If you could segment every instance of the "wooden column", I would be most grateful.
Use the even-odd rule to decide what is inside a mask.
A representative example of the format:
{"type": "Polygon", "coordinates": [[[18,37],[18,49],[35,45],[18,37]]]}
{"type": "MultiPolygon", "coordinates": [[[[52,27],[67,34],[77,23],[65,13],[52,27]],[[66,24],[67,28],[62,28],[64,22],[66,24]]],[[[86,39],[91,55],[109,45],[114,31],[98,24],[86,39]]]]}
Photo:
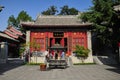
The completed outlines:
{"type": "Polygon", "coordinates": [[[64,38],[62,38],[60,43],[64,48],[64,38]]]}
{"type": "Polygon", "coordinates": [[[55,38],[53,38],[52,41],[52,47],[55,43],[55,38]]]}
{"type": "Polygon", "coordinates": [[[68,34],[68,51],[67,51],[70,55],[72,48],[72,33],[70,31],[68,34]]]}
{"type": "Polygon", "coordinates": [[[48,33],[47,31],[45,36],[46,40],[46,51],[48,48],[48,33]]]}

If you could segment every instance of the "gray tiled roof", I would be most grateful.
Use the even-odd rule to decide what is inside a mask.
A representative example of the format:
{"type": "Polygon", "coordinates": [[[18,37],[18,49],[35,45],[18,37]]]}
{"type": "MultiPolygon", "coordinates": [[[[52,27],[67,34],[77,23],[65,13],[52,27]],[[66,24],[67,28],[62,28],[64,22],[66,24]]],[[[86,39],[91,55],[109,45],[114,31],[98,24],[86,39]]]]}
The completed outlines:
{"type": "Polygon", "coordinates": [[[19,42],[19,41],[13,38],[2,32],[0,32],[0,36],[11,40],[19,42]]]}
{"type": "Polygon", "coordinates": [[[40,25],[81,25],[82,23],[82,22],[79,18],[78,20],[78,16],[72,15],[74,16],[70,15],[64,16],[57,15],[59,16],[42,16],[40,14],[35,22],[35,24],[40,25]]]}
{"type": "Polygon", "coordinates": [[[44,25],[48,25],[61,26],[61,25],[63,26],[66,25],[64,26],[75,25],[90,25],[91,23],[86,22],[88,23],[83,23],[81,19],[80,18],[79,20],[77,15],[59,15],[55,16],[51,15],[39,15],[36,20],[35,22],[22,22],[22,24],[35,25],[42,25],[40,26],[44,25]]]}

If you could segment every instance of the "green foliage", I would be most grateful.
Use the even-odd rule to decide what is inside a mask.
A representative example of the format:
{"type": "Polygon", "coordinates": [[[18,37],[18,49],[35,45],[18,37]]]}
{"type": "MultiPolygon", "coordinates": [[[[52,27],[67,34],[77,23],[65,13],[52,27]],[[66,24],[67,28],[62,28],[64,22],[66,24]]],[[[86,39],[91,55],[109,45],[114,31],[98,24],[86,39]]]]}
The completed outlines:
{"type": "Polygon", "coordinates": [[[19,21],[17,22],[24,21],[31,21],[33,19],[26,13],[28,12],[22,11],[18,14],[17,20],[19,21]]]}
{"type": "Polygon", "coordinates": [[[93,4],[94,6],[90,8],[88,12],[85,12],[84,15],[83,13],[81,18],[84,20],[84,19],[91,22],[99,24],[99,25],[103,22],[109,21],[107,22],[109,22],[112,16],[112,14],[114,11],[113,12],[112,1],[110,0],[93,0],[93,4]]]}
{"type": "Polygon", "coordinates": [[[64,5],[66,6],[61,7],[61,10],[59,15],[77,15],[78,14],[78,10],[74,8],[69,8],[68,5],[64,5]]]}
{"type": "Polygon", "coordinates": [[[69,11],[69,15],[78,15],[79,10],[78,12],[78,10],[74,8],[70,8],[69,11]]]}
{"type": "Polygon", "coordinates": [[[90,51],[90,50],[85,48],[82,46],[76,45],[75,50],[76,48],[75,52],[78,57],[88,57],[88,55],[90,51]]]}
{"type": "MultiPolygon", "coordinates": [[[[64,5],[66,6],[61,7],[61,10],[59,14],[57,15],[77,15],[78,14],[78,10],[74,8],[69,8],[68,5],[64,5]]],[[[51,6],[45,11],[41,12],[41,14],[46,15],[55,15],[59,12],[58,11],[56,6],[51,6]]]]}
{"type": "Polygon", "coordinates": [[[23,52],[24,54],[25,49],[26,51],[25,44],[26,43],[23,43],[20,45],[19,52],[20,57],[22,54],[23,52]]]}
{"type": "Polygon", "coordinates": [[[57,7],[53,6],[49,6],[51,7],[49,8],[45,11],[42,12],[43,15],[54,15],[58,12],[57,7]]]}
{"type": "Polygon", "coordinates": [[[0,6],[0,12],[3,10],[4,6],[0,6]]]}
{"type": "Polygon", "coordinates": [[[30,47],[34,49],[34,51],[36,51],[40,49],[40,44],[35,41],[37,40],[33,39],[34,40],[29,43],[30,47]]]}
{"type": "Polygon", "coordinates": [[[101,41],[103,45],[109,45],[109,47],[114,47],[113,43],[114,44],[117,44],[120,39],[117,35],[120,35],[120,30],[118,21],[119,22],[120,22],[120,18],[118,18],[118,14],[113,8],[113,6],[120,3],[120,0],[93,0],[93,5],[92,7],[88,9],[88,11],[83,13],[83,15],[82,13],[80,17],[84,22],[88,21],[92,23],[93,23],[94,28],[93,31],[94,32],[96,33],[95,37],[101,41]]]}
{"type": "Polygon", "coordinates": [[[8,25],[14,25],[12,26],[17,27],[18,26],[18,22],[14,16],[15,15],[11,15],[8,20],[8,25]]]}
{"type": "Polygon", "coordinates": [[[8,25],[11,25],[17,29],[23,32],[25,32],[25,30],[20,26],[20,22],[23,21],[32,21],[32,18],[28,15],[26,11],[21,11],[15,19],[14,15],[11,15],[8,20],[8,25]]]}
{"type": "Polygon", "coordinates": [[[33,41],[25,43],[23,43],[20,45],[19,54],[21,55],[26,49],[26,47],[29,47],[34,49],[34,51],[38,51],[40,48],[40,44],[38,44],[35,40],[34,38],[33,41]]]}

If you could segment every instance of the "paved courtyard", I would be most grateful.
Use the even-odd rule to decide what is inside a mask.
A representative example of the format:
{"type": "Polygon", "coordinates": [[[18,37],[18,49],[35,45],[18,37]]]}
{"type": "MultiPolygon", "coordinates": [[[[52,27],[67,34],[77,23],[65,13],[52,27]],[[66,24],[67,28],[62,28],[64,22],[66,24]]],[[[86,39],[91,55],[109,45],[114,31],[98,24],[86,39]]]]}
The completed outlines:
{"type": "Polygon", "coordinates": [[[16,63],[10,63],[6,64],[0,64],[0,80],[120,80],[120,67],[115,66],[113,67],[114,66],[100,65],[82,65],[72,66],[68,68],[64,69],[51,69],[47,71],[40,71],[39,66],[37,65],[23,65],[16,63]]]}

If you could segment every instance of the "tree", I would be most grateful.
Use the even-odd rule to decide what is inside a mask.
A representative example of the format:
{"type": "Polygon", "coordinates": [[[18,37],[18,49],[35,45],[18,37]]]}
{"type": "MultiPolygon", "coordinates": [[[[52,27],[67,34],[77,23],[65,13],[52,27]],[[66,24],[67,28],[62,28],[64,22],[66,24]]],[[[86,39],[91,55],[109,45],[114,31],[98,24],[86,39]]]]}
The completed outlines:
{"type": "Polygon", "coordinates": [[[50,6],[46,11],[40,12],[44,15],[55,15],[58,11],[56,6],[50,6]]]}
{"type": "Polygon", "coordinates": [[[0,12],[3,10],[4,6],[0,6],[0,12]]]}
{"type": "Polygon", "coordinates": [[[74,8],[70,8],[69,10],[70,14],[68,15],[78,15],[79,10],[78,12],[78,10],[74,8]]]}
{"type": "Polygon", "coordinates": [[[101,47],[104,47],[106,45],[115,49],[116,49],[117,44],[120,39],[118,36],[119,34],[120,36],[119,25],[120,20],[117,16],[118,14],[114,11],[113,6],[118,3],[120,3],[120,0],[93,0],[93,6],[89,9],[88,10],[88,11],[82,14],[81,17],[84,22],[88,21],[93,23],[94,28],[94,32],[96,33],[97,40],[98,38],[99,40],[102,44],[103,46],[101,47]]]}
{"type": "MultiPolygon", "coordinates": [[[[68,5],[64,5],[66,6],[61,7],[61,10],[59,14],[58,15],[77,15],[79,11],[77,9],[73,8],[69,8],[68,5]]],[[[58,10],[57,11],[57,7],[53,6],[51,6],[45,11],[41,12],[41,14],[46,15],[57,15],[58,10]]]]}
{"type": "Polygon", "coordinates": [[[78,10],[74,8],[69,8],[68,5],[64,5],[66,6],[61,7],[61,10],[59,15],[77,15],[78,14],[78,10]]]}
{"type": "Polygon", "coordinates": [[[8,20],[8,25],[12,25],[17,28],[19,23],[18,22],[14,16],[15,15],[11,15],[8,20]]]}
{"type": "Polygon", "coordinates": [[[19,25],[21,21],[32,21],[32,18],[28,15],[26,11],[21,11],[15,19],[14,15],[11,15],[8,20],[8,25],[11,25],[19,30],[23,32],[25,32],[25,30],[19,25]]]}
{"type": "MultiPolygon", "coordinates": [[[[35,54],[36,52],[36,61],[37,59],[37,51],[41,50],[40,49],[40,44],[35,41],[37,40],[34,39],[30,42],[23,43],[20,45],[19,54],[22,58],[24,54],[25,55],[28,56],[28,60],[30,63],[31,58],[30,60],[31,56],[30,49],[28,48],[31,48],[32,49],[35,54]],[[25,54],[24,53],[25,51],[29,52],[25,54]]],[[[32,52],[32,54],[33,54],[33,53],[32,52]]]]}
{"type": "Polygon", "coordinates": [[[60,15],[69,15],[69,8],[66,4],[65,6],[61,7],[61,10],[60,15]]]}

